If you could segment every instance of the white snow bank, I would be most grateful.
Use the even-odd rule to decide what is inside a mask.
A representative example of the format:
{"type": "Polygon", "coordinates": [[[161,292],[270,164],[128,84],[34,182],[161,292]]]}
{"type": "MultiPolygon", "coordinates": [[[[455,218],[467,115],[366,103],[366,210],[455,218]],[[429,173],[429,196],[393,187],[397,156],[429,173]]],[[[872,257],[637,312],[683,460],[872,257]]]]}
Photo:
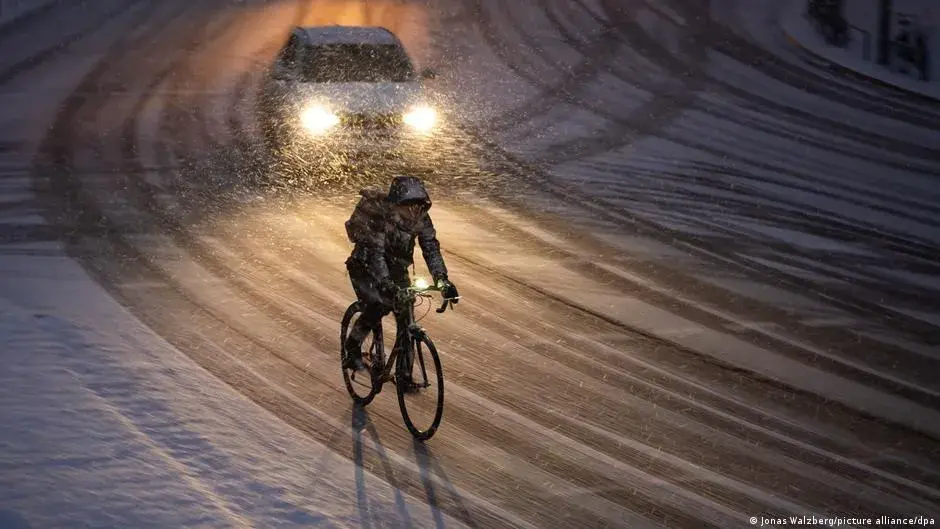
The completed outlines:
{"type": "MultiPolygon", "coordinates": [[[[934,0],[897,0],[896,12],[917,15],[929,34],[931,80],[926,82],[917,80],[914,76],[892,71],[874,62],[877,52],[877,0],[854,0],[848,3],[846,15],[850,23],[869,32],[871,39],[870,60],[864,60],[860,33],[852,31],[853,40],[847,49],[829,46],[802,15],[806,0],[790,0],[790,5],[782,11],[781,27],[790,40],[812,54],[864,75],[928,97],[940,99],[940,32],[936,28],[937,7],[934,0]]],[[[897,30],[892,28],[892,34],[897,30]]]]}
{"type": "MultiPolygon", "coordinates": [[[[275,527],[292,526],[347,527],[369,525],[434,525],[436,513],[421,502],[412,502],[379,478],[297,432],[216,379],[143,326],[89,279],[78,265],[63,256],[18,255],[5,245],[0,256],[0,447],[0,526],[18,529],[85,526],[108,527],[275,527]]],[[[445,517],[446,527],[461,525],[445,517]]]]}

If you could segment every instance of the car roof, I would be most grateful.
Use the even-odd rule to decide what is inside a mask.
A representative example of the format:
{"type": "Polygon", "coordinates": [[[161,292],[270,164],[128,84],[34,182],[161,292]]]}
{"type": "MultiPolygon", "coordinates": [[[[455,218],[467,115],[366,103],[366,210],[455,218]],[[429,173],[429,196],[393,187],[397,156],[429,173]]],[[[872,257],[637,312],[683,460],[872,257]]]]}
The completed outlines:
{"type": "Polygon", "coordinates": [[[331,26],[322,26],[300,27],[295,30],[303,39],[307,43],[312,45],[335,44],[379,44],[400,45],[400,40],[387,28],[376,26],[347,26],[333,25],[331,26]]]}

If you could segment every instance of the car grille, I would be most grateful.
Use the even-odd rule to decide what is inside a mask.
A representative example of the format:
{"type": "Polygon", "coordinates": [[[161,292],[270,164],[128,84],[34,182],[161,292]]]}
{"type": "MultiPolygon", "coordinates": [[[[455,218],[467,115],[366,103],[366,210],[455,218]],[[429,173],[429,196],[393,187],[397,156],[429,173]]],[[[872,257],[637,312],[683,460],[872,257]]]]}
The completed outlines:
{"type": "Polygon", "coordinates": [[[355,113],[347,113],[340,116],[342,124],[347,127],[368,130],[385,130],[394,129],[400,126],[402,122],[400,115],[394,114],[377,114],[355,113]]]}

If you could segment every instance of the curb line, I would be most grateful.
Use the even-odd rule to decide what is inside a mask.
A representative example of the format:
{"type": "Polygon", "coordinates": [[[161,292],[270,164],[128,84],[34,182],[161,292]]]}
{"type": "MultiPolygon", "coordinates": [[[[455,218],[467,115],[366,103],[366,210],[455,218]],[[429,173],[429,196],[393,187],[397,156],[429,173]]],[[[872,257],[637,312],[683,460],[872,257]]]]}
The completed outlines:
{"type": "Polygon", "coordinates": [[[789,32],[783,23],[779,26],[785,39],[798,50],[803,61],[814,65],[844,75],[848,77],[887,89],[902,93],[925,102],[934,103],[940,102],[940,96],[932,96],[893,84],[889,82],[860,72],[823,56],[806,46],[789,32]]]}

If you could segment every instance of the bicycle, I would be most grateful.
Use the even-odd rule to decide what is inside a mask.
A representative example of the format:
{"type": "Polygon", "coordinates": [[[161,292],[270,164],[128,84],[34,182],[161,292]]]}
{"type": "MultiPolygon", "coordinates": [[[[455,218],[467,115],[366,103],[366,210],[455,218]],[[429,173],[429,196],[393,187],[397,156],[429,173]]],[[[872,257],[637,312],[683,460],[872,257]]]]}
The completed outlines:
{"type": "MultiPolygon", "coordinates": [[[[405,291],[403,302],[407,325],[405,329],[396,329],[400,335],[404,331],[401,341],[402,351],[393,350],[391,355],[386,361],[383,332],[381,322],[366,335],[363,346],[371,334],[372,343],[369,348],[363,347],[362,355],[371,388],[365,395],[358,394],[355,388],[357,372],[343,368],[346,357],[345,343],[352,320],[361,310],[361,303],[357,300],[348,307],[342,319],[340,336],[341,366],[346,387],[353,401],[363,407],[369,404],[387,382],[395,383],[400,408],[406,428],[417,440],[426,441],[433,436],[440,424],[443,413],[444,383],[440,359],[436,348],[425,330],[419,326],[414,316],[415,302],[420,298],[432,298],[432,292],[441,292],[440,288],[429,285],[421,279],[416,279],[405,291]],[[414,413],[409,413],[406,395],[421,392],[432,385],[427,376],[427,363],[422,352],[422,343],[427,350],[436,375],[434,380],[439,394],[433,406],[433,418],[429,427],[424,430],[415,424],[414,413]],[[412,372],[412,384],[406,384],[405,376],[412,372]],[[414,374],[416,356],[421,371],[414,374]]],[[[443,313],[449,305],[453,311],[453,302],[459,298],[445,298],[437,313],[443,313]]],[[[412,412],[422,411],[420,406],[414,405],[412,412]]]]}

